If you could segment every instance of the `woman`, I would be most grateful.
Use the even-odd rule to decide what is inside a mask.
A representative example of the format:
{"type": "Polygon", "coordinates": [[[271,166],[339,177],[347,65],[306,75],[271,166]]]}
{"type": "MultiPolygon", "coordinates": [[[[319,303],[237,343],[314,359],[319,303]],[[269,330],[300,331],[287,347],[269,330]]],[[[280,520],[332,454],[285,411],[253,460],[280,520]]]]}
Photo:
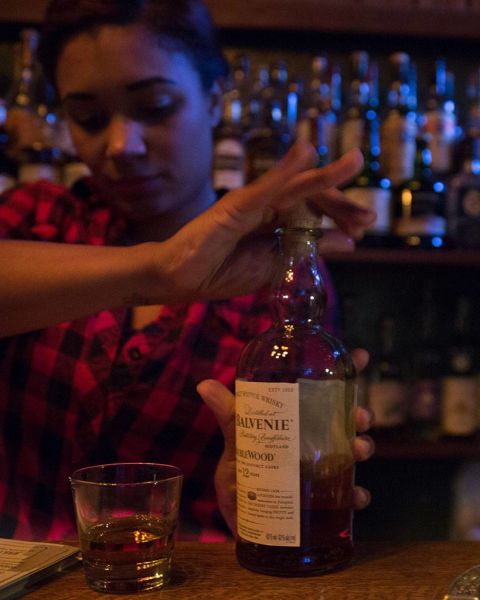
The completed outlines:
{"type": "MultiPolygon", "coordinates": [[[[262,293],[223,300],[226,296],[246,292],[269,280],[273,242],[259,233],[307,194],[353,234],[371,221],[371,214],[346,203],[335,187],[353,175],[362,163],[356,152],[322,171],[308,169],[314,160],[310,147],[296,144],[278,167],[255,183],[216,202],[210,179],[212,133],[221,113],[221,82],[227,66],[217,45],[208,13],[199,0],[53,0],[48,10],[40,55],[46,72],[56,86],[78,154],[94,174],[71,192],[43,181],[8,192],[0,202],[0,256],[3,284],[0,293],[0,327],[5,337],[0,342],[0,415],[2,434],[0,449],[0,536],[59,540],[74,535],[67,476],[77,467],[102,462],[148,460],[177,464],[184,472],[182,523],[184,533],[202,538],[206,531],[226,530],[216,504],[213,474],[224,447],[217,422],[195,389],[199,382],[202,396],[217,414],[227,440],[217,476],[222,511],[232,526],[232,395],[221,384],[231,388],[240,351],[248,340],[270,322],[262,293]]],[[[359,459],[369,454],[372,444],[360,438],[357,445],[359,459]]]]}

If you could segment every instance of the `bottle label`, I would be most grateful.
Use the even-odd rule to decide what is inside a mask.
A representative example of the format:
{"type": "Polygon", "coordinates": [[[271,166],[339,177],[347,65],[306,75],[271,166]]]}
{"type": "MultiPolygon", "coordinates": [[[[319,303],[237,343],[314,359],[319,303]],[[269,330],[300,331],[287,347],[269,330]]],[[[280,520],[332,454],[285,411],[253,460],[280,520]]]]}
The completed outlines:
{"type": "Polygon", "coordinates": [[[442,429],[445,434],[452,435],[464,436],[473,434],[477,427],[477,383],[475,377],[471,376],[465,376],[463,377],[447,377],[443,380],[442,389],[442,429]]]}
{"type": "Polygon", "coordinates": [[[215,146],[213,162],[213,181],[214,189],[225,189],[232,190],[243,186],[245,182],[244,164],[245,158],[244,146],[239,140],[231,139],[219,140],[215,146]]]}
{"type": "Polygon", "coordinates": [[[368,230],[368,232],[382,233],[389,233],[391,226],[392,202],[390,190],[386,190],[379,188],[367,187],[363,188],[359,187],[352,187],[344,190],[344,193],[347,197],[361,206],[372,209],[376,211],[377,217],[375,222],[368,230]]]}
{"type": "Polygon", "coordinates": [[[370,383],[368,393],[369,405],[374,414],[375,422],[375,426],[385,428],[395,427],[405,423],[407,415],[407,401],[406,388],[403,383],[396,381],[381,381],[370,383]]]}
{"type": "Polygon", "coordinates": [[[414,169],[414,163],[416,148],[416,136],[417,128],[415,120],[407,115],[402,115],[396,111],[392,111],[385,120],[381,129],[381,144],[382,152],[381,156],[382,170],[391,181],[394,186],[398,185],[413,177],[414,169]]]}
{"type": "Polygon", "coordinates": [[[349,425],[352,421],[351,415],[345,415],[345,383],[339,380],[327,381],[300,380],[296,383],[279,383],[251,382],[236,380],[236,448],[237,470],[237,512],[238,534],[244,540],[270,546],[300,547],[300,516],[301,508],[300,485],[300,463],[315,463],[328,456],[340,455],[352,461],[351,441],[353,434],[349,425]]]}

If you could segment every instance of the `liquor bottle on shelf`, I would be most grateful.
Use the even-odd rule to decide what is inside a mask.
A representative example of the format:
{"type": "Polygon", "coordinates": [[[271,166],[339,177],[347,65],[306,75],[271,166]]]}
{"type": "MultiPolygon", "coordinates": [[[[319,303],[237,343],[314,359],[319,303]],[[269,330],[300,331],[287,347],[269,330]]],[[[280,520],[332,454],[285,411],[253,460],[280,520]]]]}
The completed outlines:
{"type": "Polygon", "coordinates": [[[292,140],[285,113],[286,107],[286,99],[281,88],[275,83],[267,87],[261,97],[260,113],[255,125],[246,136],[246,181],[250,182],[266,172],[284,156],[292,140]]]}
{"type": "Polygon", "coordinates": [[[304,215],[297,213],[282,234],[282,255],[274,282],[272,302],[273,328],[248,343],[239,361],[236,388],[237,515],[238,524],[237,555],[240,564],[252,570],[275,575],[312,575],[334,569],[348,563],[352,556],[352,500],[354,466],[352,452],[354,432],[354,371],[352,362],[341,343],[323,330],[321,320],[326,301],[325,288],[319,268],[317,243],[320,233],[317,219],[307,211],[304,215]]]}
{"type": "Polygon", "coordinates": [[[304,94],[304,86],[302,78],[297,75],[293,75],[288,82],[287,99],[287,112],[286,117],[288,130],[293,139],[297,134],[297,126],[300,116],[303,112],[304,94]]]}
{"type": "Polygon", "coordinates": [[[311,77],[307,91],[306,106],[299,120],[297,131],[298,136],[311,142],[317,150],[319,157],[319,166],[323,166],[333,160],[337,154],[337,139],[338,127],[337,112],[334,106],[337,90],[339,73],[331,68],[326,56],[315,56],[312,62],[311,77]]]}
{"type": "Polygon", "coordinates": [[[392,71],[392,80],[387,97],[387,111],[382,121],[380,132],[382,149],[381,163],[382,171],[391,181],[393,187],[395,188],[412,178],[415,153],[415,142],[417,130],[415,79],[415,73],[408,54],[399,52],[390,55],[390,63],[392,71]]]}
{"type": "Polygon", "coordinates": [[[423,123],[424,132],[432,157],[432,170],[436,173],[443,175],[450,173],[452,169],[454,148],[457,136],[457,120],[455,107],[453,86],[454,82],[452,73],[447,71],[445,59],[438,59],[435,63],[434,75],[430,86],[423,123]]]}
{"type": "Polygon", "coordinates": [[[215,190],[220,193],[235,189],[244,185],[245,181],[245,142],[242,124],[242,101],[238,88],[234,87],[224,94],[222,118],[214,133],[213,164],[213,185],[215,190]]]}
{"type": "Polygon", "coordinates": [[[407,420],[408,402],[408,392],[405,375],[405,367],[396,348],[396,323],[392,316],[387,315],[381,318],[379,324],[377,348],[372,354],[372,359],[368,371],[368,404],[374,415],[374,426],[371,434],[378,440],[394,440],[404,433],[407,420]]]}
{"type": "Polygon", "coordinates": [[[445,191],[445,183],[437,176],[432,173],[430,150],[425,139],[417,135],[416,146],[416,154],[414,164],[414,175],[410,180],[398,188],[395,195],[395,207],[394,232],[402,246],[412,248],[443,248],[446,244],[445,191]]]}
{"type": "Polygon", "coordinates": [[[437,320],[437,311],[434,295],[431,284],[426,284],[419,312],[418,327],[418,336],[411,357],[411,378],[409,420],[409,427],[414,439],[433,441],[440,437],[440,414],[442,363],[442,354],[441,347],[438,341],[437,320]]]}
{"type": "Polygon", "coordinates": [[[375,210],[377,215],[376,221],[366,230],[363,238],[358,244],[364,246],[394,246],[395,239],[392,235],[392,220],[393,210],[390,180],[380,173],[380,148],[379,123],[373,112],[367,111],[365,122],[362,149],[364,160],[364,166],[362,172],[343,190],[346,196],[358,204],[375,210]]]}
{"type": "Polygon", "coordinates": [[[442,434],[450,438],[464,438],[473,437],[477,431],[478,421],[477,417],[478,405],[477,394],[478,357],[471,334],[472,328],[472,302],[467,296],[460,296],[457,300],[455,307],[452,338],[449,342],[445,352],[445,374],[442,380],[441,413],[442,434]]]}
{"type": "Polygon", "coordinates": [[[362,146],[364,127],[365,113],[368,109],[369,95],[370,91],[369,87],[368,78],[369,54],[364,51],[355,51],[351,56],[352,74],[349,87],[346,110],[339,128],[339,146],[340,154],[343,154],[354,148],[359,148],[362,146]]]}
{"type": "Polygon", "coordinates": [[[447,222],[447,227],[449,238],[455,246],[465,248],[480,248],[480,88],[478,78],[477,72],[469,90],[470,102],[465,130],[466,134],[461,146],[462,165],[458,173],[453,176],[448,183],[446,208],[447,222]]]}
{"type": "Polygon", "coordinates": [[[246,133],[258,127],[263,113],[264,97],[265,91],[269,84],[269,68],[267,64],[263,63],[259,63],[255,67],[250,90],[247,101],[247,108],[243,112],[243,128],[246,133]]]}
{"type": "Polygon", "coordinates": [[[242,127],[246,128],[249,126],[248,119],[248,107],[251,91],[251,60],[249,54],[237,54],[233,60],[231,69],[232,73],[230,89],[235,89],[239,98],[242,113],[241,118],[242,127]]]}
{"type": "Polygon", "coordinates": [[[8,136],[5,129],[6,114],[7,112],[4,100],[0,100],[0,193],[12,188],[16,185],[17,179],[17,168],[16,163],[12,160],[8,154],[8,136]]]}
{"type": "Polygon", "coordinates": [[[39,66],[36,59],[36,53],[39,36],[38,31],[29,28],[21,30],[17,56],[18,64],[15,76],[6,97],[7,115],[5,126],[9,141],[9,153],[14,160],[18,160],[24,148],[29,147],[41,140],[43,123],[38,113],[38,86],[40,74],[39,66]]]}

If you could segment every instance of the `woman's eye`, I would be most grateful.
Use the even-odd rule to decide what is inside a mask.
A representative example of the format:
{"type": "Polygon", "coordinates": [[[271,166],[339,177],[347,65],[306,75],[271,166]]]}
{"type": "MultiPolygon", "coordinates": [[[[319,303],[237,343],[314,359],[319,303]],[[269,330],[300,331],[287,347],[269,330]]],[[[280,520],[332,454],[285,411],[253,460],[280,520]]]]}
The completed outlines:
{"type": "Polygon", "coordinates": [[[175,105],[171,99],[166,99],[150,105],[145,105],[137,109],[137,113],[138,117],[142,119],[147,121],[152,120],[160,120],[166,118],[172,114],[175,110],[175,105]]]}
{"type": "Polygon", "coordinates": [[[84,130],[88,132],[95,132],[103,130],[108,125],[109,119],[107,115],[97,114],[86,116],[72,116],[72,119],[77,126],[84,130]]]}

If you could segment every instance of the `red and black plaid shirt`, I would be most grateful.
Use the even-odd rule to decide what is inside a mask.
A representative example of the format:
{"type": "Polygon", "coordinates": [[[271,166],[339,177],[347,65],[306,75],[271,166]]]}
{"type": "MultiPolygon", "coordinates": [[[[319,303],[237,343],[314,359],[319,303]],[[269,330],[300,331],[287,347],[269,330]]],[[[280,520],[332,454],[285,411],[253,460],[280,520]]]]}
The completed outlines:
{"type": "MultiPolygon", "coordinates": [[[[205,540],[205,532],[221,531],[223,524],[216,505],[213,474],[224,444],[215,419],[196,392],[196,384],[206,378],[216,378],[232,389],[240,351],[250,338],[268,327],[270,322],[264,295],[258,294],[225,301],[165,307],[158,319],[139,332],[130,328],[130,311],[121,309],[108,311],[41,330],[0,340],[0,536],[33,539],[63,539],[75,536],[68,476],[78,467],[107,462],[142,460],[177,464],[185,474],[181,523],[185,532],[205,540]]],[[[120,244],[126,225],[85,182],[77,186],[75,194],[51,183],[39,182],[6,193],[0,200],[0,238],[21,239],[102,245],[120,244]]],[[[331,303],[326,320],[327,326],[333,322],[331,303]]]]}

